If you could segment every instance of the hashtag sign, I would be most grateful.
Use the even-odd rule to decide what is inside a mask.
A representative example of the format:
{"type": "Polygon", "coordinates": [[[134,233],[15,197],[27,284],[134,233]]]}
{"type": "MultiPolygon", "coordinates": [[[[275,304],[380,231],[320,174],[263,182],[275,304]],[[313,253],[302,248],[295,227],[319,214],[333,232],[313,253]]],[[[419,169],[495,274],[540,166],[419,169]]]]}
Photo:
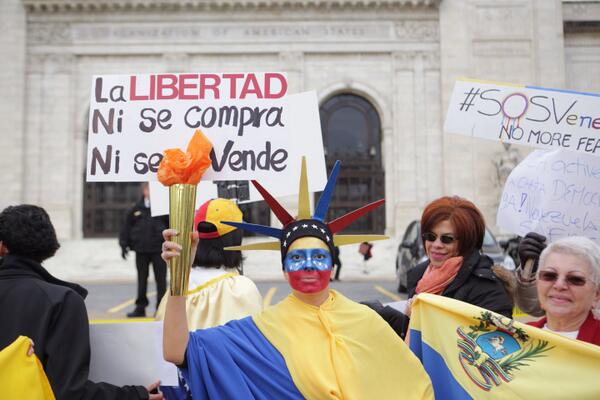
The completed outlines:
{"type": "Polygon", "coordinates": [[[475,98],[479,95],[480,91],[478,87],[475,91],[475,88],[471,88],[469,92],[463,94],[465,94],[464,102],[460,103],[460,111],[468,111],[469,107],[473,105],[474,103],[475,98]]]}

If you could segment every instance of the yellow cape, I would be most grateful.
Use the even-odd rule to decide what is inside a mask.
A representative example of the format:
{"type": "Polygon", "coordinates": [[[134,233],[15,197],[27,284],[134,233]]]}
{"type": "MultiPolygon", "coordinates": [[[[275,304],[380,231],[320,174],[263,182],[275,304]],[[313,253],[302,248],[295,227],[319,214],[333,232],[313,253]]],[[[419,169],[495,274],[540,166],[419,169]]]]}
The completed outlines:
{"type": "Polygon", "coordinates": [[[368,307],[349,300],[338,292],[330,290],[329,299],[319,307],[309,305],[291,295],[276,305],[252,317],[258,328],[283,356],[292,378],[299,391],[308,399],[342,399],[346,400],[385,399],[434,399],[431,382],[420,362],[384,320],[368,307]]]}
{"type": "Polygon", "coordinates": [[[19,336],[13,343],[0,351],[0,386],[1,398],[6,399],[49,400],[55,400],[51,387],[40,361],[35,355],[27,356],[27,352],[30,345],[29,339],[24,336],[19,336]]]}
{"type": "MultiPolygon", "coordinates": [[[[256,285],[249,279],[236,273],[225,273],[187,292],[186,298],[186,309],[189,331],[222,325],[234,319],[239,319],[258,312],[262,311],[262,297],[256,285]]],[[[157,320],[164,320],[166,306],[168,294],[162,300],[155,315],[157,320]]]]}

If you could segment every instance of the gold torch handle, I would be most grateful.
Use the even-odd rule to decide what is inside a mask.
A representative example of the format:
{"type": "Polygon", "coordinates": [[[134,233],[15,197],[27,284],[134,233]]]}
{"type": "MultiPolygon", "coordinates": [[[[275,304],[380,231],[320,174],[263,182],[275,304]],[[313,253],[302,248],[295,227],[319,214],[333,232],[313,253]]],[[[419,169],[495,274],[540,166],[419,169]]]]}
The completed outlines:
{"type": "Polygon", "coordinates": [[[174,296],[185,296],[188,288],[189,274],[193,257],[191,253],[193,224],[195,208],[196,190],[196,185],[188,184],[174,184],[169,187],[170,228],[177,230],[179,234],[171,239],[183,247],[179,257],[175,257],[169,260],[170,274],[170,294],[174,296]]]}

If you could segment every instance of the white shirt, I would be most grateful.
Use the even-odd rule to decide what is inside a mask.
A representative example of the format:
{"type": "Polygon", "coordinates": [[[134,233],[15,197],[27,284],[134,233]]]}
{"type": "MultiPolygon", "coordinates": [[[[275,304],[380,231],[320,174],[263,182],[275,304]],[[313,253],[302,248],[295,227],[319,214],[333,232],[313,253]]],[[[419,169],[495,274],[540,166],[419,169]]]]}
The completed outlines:
{"type": "Polygon", "coordinates": [[[558,334],[571,339],[577,339],[577,338],[579,331],[580,330],[574,331],[555,331],[551,329],[545,323],[542,329],[558,334]]]}
{"type": "Polygon", "coordinates": [[[211,280],[216,278],[227,273],[234,272],[238,272],[234,269],[216,268],[203,268],[199,267],[197,268],[192,268],[190,272],[188,290],[192,290],[199,286],[200,286],[211,280]]]}

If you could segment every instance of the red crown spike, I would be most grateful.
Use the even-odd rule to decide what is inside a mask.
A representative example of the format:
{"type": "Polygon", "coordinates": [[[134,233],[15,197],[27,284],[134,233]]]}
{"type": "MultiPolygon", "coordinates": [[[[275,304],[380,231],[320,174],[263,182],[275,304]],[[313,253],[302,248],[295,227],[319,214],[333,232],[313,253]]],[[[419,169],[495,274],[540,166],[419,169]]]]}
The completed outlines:
{"type": "Polygon", "coordinates": [[[252,180],[253,185],[254,185],[275,215],[284,226],[285,226],[294,221],[294,219],[283,207],[276,199],[271,196],[266,189],[255,180],[252,180]]]}
{"type": "Polygon", "coordinates": [[[335,233],[341,231],[353,222],[365,214],[382,205],[385,201],[385,199],[380,199],[380,200],[370,203],[362,207],[344,215],[328,223],[327,224],[332,233],[335,233]]]}

